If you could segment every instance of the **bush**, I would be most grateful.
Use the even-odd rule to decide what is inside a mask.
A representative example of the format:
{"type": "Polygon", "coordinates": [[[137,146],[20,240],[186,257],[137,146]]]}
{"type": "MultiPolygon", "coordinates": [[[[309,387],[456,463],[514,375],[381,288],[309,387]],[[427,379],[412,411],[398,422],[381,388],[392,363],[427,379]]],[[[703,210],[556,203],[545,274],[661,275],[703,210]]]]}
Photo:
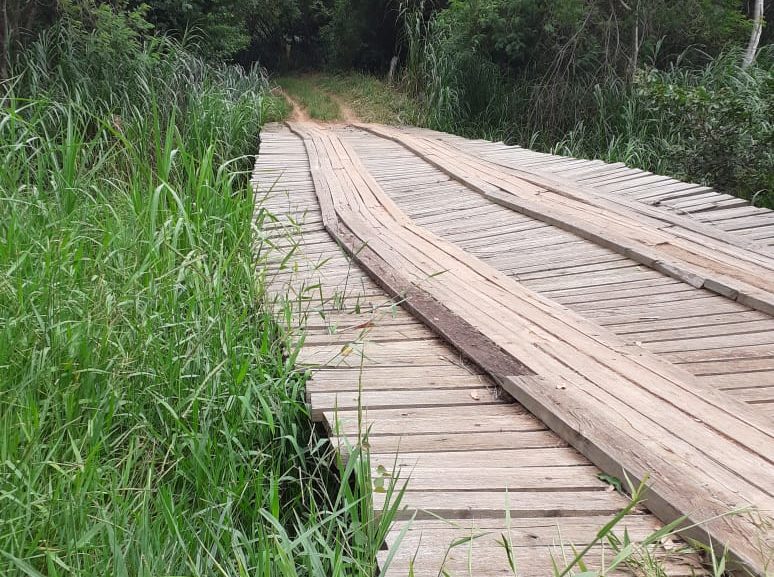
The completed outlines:
{"type": "Polygon", "coordinates": [[[772,207],[774,184],[774,69],[761,65],[743,69],[738,65],[740,54],[732,52],[711,61],[703,68],[695,69],[673,67],[668,71],[646,70],[635,84],[634,95],[643,105],[644,122],[659,123],[657,130],[664,135],[668,144],[663,153],[676,160],[670,171],[690,180],[707,184],[750,198],[758,193],[765,194],[758,199],[772,207]]]}
{"type": "Polygon", "coordinates": [[[729,41],[744,42],[745,18],[730,2],[703,3],[679,2],[664,8],[657,0],[642,2],[637,20],[627,12],[611,15],[612,5],[565,0],[558,2],[506,2],[502,0],[483,0],[479,2],[454,2],[428,20],[419,10],[405,13],[405,36],[408,49],[404,87],[422,102],[422,121],[432,128],[477,137],[483,136],[565,154],[625,162],[636,167],[706,184],[771,206],[772,200],[772,102],[773,70],[771,49],[764,49],[753,67],[742,69],[739,48],[722,50],[729,41]],[[613,51],[598,38],[630,35],[636,22],[647,22],[653,29],[642,39],[641,54],[636,54],[619,42],[613,51]],[[691,48],[678,54],[675,33],[683,24],[693,39],[712,49],[712,54],[691,48]],[[654,30],[664,31],[664,36],[655,40],[654,30]]]}

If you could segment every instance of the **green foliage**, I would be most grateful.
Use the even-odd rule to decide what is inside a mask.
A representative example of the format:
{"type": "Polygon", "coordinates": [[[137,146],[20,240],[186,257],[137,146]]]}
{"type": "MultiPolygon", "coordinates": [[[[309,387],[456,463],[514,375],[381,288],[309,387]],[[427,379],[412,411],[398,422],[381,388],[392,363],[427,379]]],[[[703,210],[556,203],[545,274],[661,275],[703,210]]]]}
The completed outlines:
{"type": "Polygon", "coordinates": [[[324,91],[319,89],[313,76],[306,76],[302,77],[284,77],[277,79],[278,84],[307,112],[310,117],[317,120],[326,121],[336,120],[340,118],[341,113],[339,105],[329,94],[324,91]]]}
{"type": "Polygon", "coordinates": [[[666,132],[663,138],[668,144],[663,154],[678,159],[671,171],[681,173],[689,180],[711,184],[723,190],[732,190],[749,198],[762,191],[766,194],[758,200],[774,207],[774,118],[774,68],[755,66],[744,69],[738,66],[739,53],[729,53],[696,70],[676,67],[669,71],[648,70],[635,84],[635,98],[641,102],[645,114],[658,121],[666,132]]]}
{"type": "Polygon", "coordinates": [[[253,252],[253,232],[269,216],[254,205],[248,178],[259,134],[266,82],[260,72],[208,65],[166,40],[114,48],[129,64],[111,90],[109,70],[96,69],[104,43],[99,34],[118,24],[105,12],[89,31],[64,19],[18,58],[18,75],[4,85],[0,124],[0,423],[0,568],[2,576],[118,576],[370,575],[391,514],[375,519],[370,505],[371,483],[368,458],[353,447],[348,463],[336,462],[328,444],[315,436],[304,401],[304,380],[292,367],[284,335],[264,306],[261,267],[253,252]]]}
{"type": "Polygon", "coordinates": [[[61,0],[60,5],[61,14],[59,23],[39,40],[31,51],[34,61],[27,54],[17,68],[25,73],[37,75],[32,81],[37,89],[54,89],[60,74],[72,81],[68,86],[76,85],[82,88],[87,82],[90,92],[97,92],[103,97],[141,71],[142,67],[150,65],[146,58],[156,63],[165,56],[162,47],[153,46],[144,52],[145,35],[153,28],[146,20],[147,6],[143,5],[131,10],[126,9],[126,4],[110,4],[98,3],[94,0],[61,0]]]}
{"type": "Polygon", "coordinates": [[[419,111],[414,100],[405,93],[387,85],[384,81],[367,74],[359,73],[350,73],[346,74],[320,74],[317,78],[318,83],[322,88],[339,97],[350,105],[356,115],[365,122],[371,122],[389,124],[417,124],[419,117],[419,111]]]}
{"type": "Polygon", "coordinates": [[[394,0],[331,0],[327,15],[327,21],[319,28],[327,63],[335,68],[346,69],[387,70],[390,59],[396,52],[395,40],[398,3],[394,0]]]}
{"type": "Polygon", "coordinates": [[[250,36],[247,23],[252,14],[263,7],[264,2],[260,0],[187,0],[183,2],[171,0],[155,0],[148,15],[150,20],[158,29],[169,33],[179,38],[186,38],[195,48],[197,52],[211,61],[219,61],[229,58],[250,44],[250,36]]]}
{"type": "Polygon", "coordinates": [[[739,51],[724,47],[745,45],[749,24],[735,2],[724,0],[684,0],[668,3],[658,0],[612,3],[577,0],[478,0],[469,2],[455,1],[428,20],[421,10],[408,11],[404,18],[407,53],[405,73],[405,88],[419,99],[423,110],[422,121],[433,128],[474,136],[486,136],[571,154],[626,162],[642,168],[700,182],[763,202],[772,189],[771,122],[772,59],[764,53],[751,70],[741,70],[739,51]],[[706,50],[686,49],[686,41],[703,46],[706,50]]]}
{"type": "Polygon", "coordinates": [[[754,201],[759,206],[774,206],[772,174],[774,176],[774,133],[771,120],[774,82],[774,71],[765,52],[757,65],[742,70],[739,51],[731,51],[700,66],[672,68],[666,71],[651,68],[640,71],[631,85],[620,83],[596,90],[597,115],[590,121],[579,123],[555,144],[542,143],[558,154],[599,158],[613,162],[620,162],[694,182],[703,183],[754,201]]]}
{"type": "Polygon", "coordinates": [[[7,79],[8,69],[12,64],[13,56],[17,51],[20,44],[36,36],[38,32],[49,26],[55,16],[57,0],[2,0],[0,11],[2,18],[0,22],[0,81],[7,79]]]}
{"type": "Polygon", "coordinates": [[[287,119],[290,115],[292,111],[292,107],[285,97],[281,95],[268,94],[263,97],[261,102],[262,108],[262,117],[264,122],[281,122],[287,119]]]}

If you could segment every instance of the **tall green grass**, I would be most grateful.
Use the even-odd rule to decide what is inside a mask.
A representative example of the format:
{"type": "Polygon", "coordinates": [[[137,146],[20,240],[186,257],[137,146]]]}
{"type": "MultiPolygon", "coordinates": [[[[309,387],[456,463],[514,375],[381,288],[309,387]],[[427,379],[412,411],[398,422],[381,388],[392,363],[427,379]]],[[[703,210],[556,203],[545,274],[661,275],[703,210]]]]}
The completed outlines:
{"type": "Polygon", "coordinates": [[[355,448],[345,464],[312,429],[303,394],[304,378],[294,370],[283,333],[268,314],[252,249],[254,204],[247,176],[258,144],[266,82],[261,72],[209,66],[163,38],[121,48],[105,60],[98,31],[88,32],[63,23],[19,55],[12,79],[3,85],[0,117],[0,567],[1,576],[190,576],[370,575],[389,516],[373,517],[368,459],[355,448]]]}
{"type": "Polygon", "coordinates": [[[548,148],[558,153],[584,157],[595,157],[612,162],[619,162],[711,186],[749,199],[759,206],[774,207],[774,65],[773,52],[767,48],[756,66],[741,68],[739,51],[730,51],[694,67],[675,65],[666,70],[648,68],[640,70],[631,83],[615,82],[603,88],[597,86],[593,93],[595,115],[577,121],[574,127],[548,148]]]}
{"type": "Polygon", "coordinates": [[[583,55],[583,66],[575,62],[564,74],[527,67],[512,79],[501,64],[463,46],[453,19],[438,17],[427,20],[417,11],[403,13],[405,43],[407,47],[404,87],[420,102],[419,122],[432,128],[473,137],[483,137],[573,156],[624,162],[628,165],[716,187],[722,191],[748,198],[763,206],[774,206],[774,91],[774,55],[770,46],[762,49],[754,66],[742,68],[740,50],[729,50],[714,58],[691,49],[665,70],[644,62],[633,75],[623,75],[603,63],[588,62],[592,55],[583,55]]]}

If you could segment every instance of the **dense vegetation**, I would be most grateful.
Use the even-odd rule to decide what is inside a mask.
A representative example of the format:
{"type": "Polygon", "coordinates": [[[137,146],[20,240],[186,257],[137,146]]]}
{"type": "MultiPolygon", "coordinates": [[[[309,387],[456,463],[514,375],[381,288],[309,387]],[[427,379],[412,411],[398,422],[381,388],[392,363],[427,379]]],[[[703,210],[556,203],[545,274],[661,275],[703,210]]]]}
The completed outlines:
{"type": "MultiPolygon", "coordinates": [[[[388,73],[394,56],[398,64],[395,80],[401,92],[414,98],[416,114],[401,115],[429,127],[471,136],[482,136],[564,154],[615,161],[700,183],[754,200],[759,205],[774,206],[774,51],[770,46],[774,33],[766,25],[752,65],[747,66],[743,54],[749,42],[756,2],[752,0],[496,0],[402,1],[331,0],[311,3],[295,2],[297,19],[286,20],[284,50],[262,58],[274,67],[324,67],[340,70],[363,70],[382,75],[388,73]]],[[[774,3],[768,2],[769,15],[774,14],[774,3]]]]}
{"type": "MultiPolygon", "coordinates": [[[[434,128],[474,136],[490,137],[559,153],[616,161],[701,183],[756,200],[757,204],[774,205],[774,52],[771,48],[774,31],[765,25],[753,65],[743,66],[743,53],[751,34],[757,0],[324,0],[226,0],[185,2],[122,0],[109,4],[95,0],[2,0],[12,8],[2,40],[2,69],[13,60],[10,49],[19,40],[32,39],[64,13],[76,14],[81,22],[92,22],[113,9],[126,11],[138,33],[161,32],[195,43],[195,50],[213,63],[231,59],[247,67],[256,63],[283,74],[300,69],[356,70],[384,76],[396,61],[395,80],[400,92],[415,100],[411,120],[434,128]]],[[[111,30],[111,42],[119,45],[123,37],[111,30]]],[[[766,17],[774,16],[774,3],[768,1],[766,17]]]]}
{"type": "Polygon", "coordinates": [[[774,174],[774,61],[767,27],[754,64],[741,66],[753,7],[735,0],[479,0],[427,3],[390,0],[157,0],[0,0],[0,419],[0,575],[38,577],[63,575],[369,575],[390,516],[372,517],[368,458],[355,450],[347,463],[339,462],[311,427],[286,334],[270,319],[261,285],[261,260],[253,254],[254,204],[247,178],[263,121],[285,117],[288,104],[271,93],[264,66],[287,75],[281,82],[320,116],[338,117],[338,105],[325,92],[337,93],[367,120],[411,122],[470,135],[484,135],[576,155],[600,157],[703,182],[771,204],[774,174]],[[315,92],[293,72],[321,68],[347,72],[314,76],[315,92]],[[398,64],[391,90],[381,79],[393,62],[398,64]]]}
{"type": "Polygon", "coordinates": [[[282,332],[263,305],[261,264],[252,253],[254,204],[247,179],[266,105],[266,79],[260,71],[208,64],[168,39],[146,37],[142,13],[72,5],[15,60],[4,88],[0,118],[0,572],[4,577],[209,575],[370,575],[388,515],[379,523],[371,516],[368,466],[355,449],[347,465],[336,461],[327,444],[314,433],[304,401],[303,380],[294,370],[282,332]]]}
{"type": "Polygon", "coordinates": [[[774,187],[774,55],[769,46],[759,51],[754,66],[743,67],[742,50],[747,42],[750,25],[737,1],[684,1],[588,2],[577,0],[482,0],[471,2],[456,2],[428,17],[416,11],[407,15],[407,86],[425,104],[428,125],[448,131],[489,136],[560,153],[616,161],[702,183],[770,204],[774,187]]]}

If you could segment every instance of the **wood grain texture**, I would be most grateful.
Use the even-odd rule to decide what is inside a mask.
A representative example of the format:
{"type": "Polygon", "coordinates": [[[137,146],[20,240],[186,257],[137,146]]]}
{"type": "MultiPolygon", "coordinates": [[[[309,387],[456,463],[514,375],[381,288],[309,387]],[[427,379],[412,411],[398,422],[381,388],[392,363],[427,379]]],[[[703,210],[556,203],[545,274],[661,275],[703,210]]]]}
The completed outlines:
{"type": "Polygon", "coordinates": [[[599,195],[588,191],[576,183],[571,184],[515,169],[506,171],[497,165],[483,161],[439,141],[416,138],[387,127],[358,124],[365,130],[400,143],[436,167],[486,198],[611,249],[640,263],[697,287],[703,287],[765,312],[774,313],[774,297],[771,280],[774,269],[774,260],[768,247],[729,235],[691,220],[652,209],[644,204],[599,195]],[[668,222],[669,227],[659,226],[658,221],[668,222]]]}
{"type": "MultiPolygon", "coordinates": [[[[492,213],[492,202],[439,172],[430,172],[359,131],[352,137],[376,148],[367,167],[337,129],[300,125],[267,133],[253,182],[270,186],[255,212],[264,225],[254,248],[266,264],[265,283],[282,326],[287,326],[300,370],[312,372],[306,389],[311,415],[325,424],[332,443],[346,459],[352,446],[368,442],[375,475],[408,482],[402,516],[423,518],[394,557],[393,571],[406,569],[423,530],[427,534],[415,574],[438,574],[445,539],[459,534],[433,524],[439,514],[461,524],[482,523],[499,534],[515,523],[525,530],[517,537],[522,574],[544,574],[550,567],[548,526],[565,527],[582,542],[627,501],[596,478],[600,470],[638,480],[649,474],[653,485],[648,507],[667,520],[687,511],[697,522],[737,506],[758,506],[757,516],[720,517],[692,534],[730,545],[737,558],[755,570],[762,565],[754,548],[772,537],[763,530],[772,502],[772,415],[768,377],[750,382],[750,374],[772,375],[770,317],[722,297],[696,291],[671,278],[609,251],[588,251],[588,239],[569,236],[559,223],[541,222],[513,211],[492,213]],[[532,523],[538,534],[533,542],[526,532],[532,523]],[[406,202],[421,216],[406,215],[406,202]],[[724,346],[733,336],[738,346],[724,346]]],[[[653,201],[642,211],[633,199],[610,207],[612,232],[627,229],[621,206],[638,214],[637,235],[652,229],[675,238],[682,249],[705,238],[740,249],[739,236],[731,232],[704,233],[701,223],[685,227],[651,203],[670,203],[673,209],[725,215],[733,230],[748,230],[764,215],[707,191],[622,167],[532,154],[521,149],[525,169],[515,179],[464,161],[453,166],[475,187],[538,185],[529,176],[547,171],[562,175],[549,195],[563,210],[580,200],[558,185],[623,186],[653,201]]],[[[474,548],[475,574],[502,574],[502,548],[483,542],[474,548]]],[[[666,561],[668,575],[687,575],[697,570],[695,554],[666,561]]],[[[428,141],[427,134],[405,130],[423,140],[443,162],[460,161],[460,154],[428,141]]],[[[660,526],[653,516],[639,510],[637,530],[660,526]]],[[[454,553],[447,568],[463,571],[469,561],[454,553]]],[[[741,248],[754,253],[764,246],[748,235],[741,248]]],[[[710,288],[733,299],[739,297],[722,284],[710,288]]],[[[707,277],[683,276],[688,283],[706,285],[707,277]]],[[[388,536],[388,548],[401,528],[399,523],[388,536]]],[[[383,493],[375,492],[375,507],[382,507],[383,493]]],[[[767,257],[762,252],[753,258],[756,267],[767,257]]],[[[686,255],[669,253],[669,257],[685,263],[686,255]]]]}
{"type": "MultiPolygon", "coordinates": [[[[328,167],[315,172],[318,189],[330,191],[337,221],[326,227],[336,236],[341,222],[381,260],[382,271],[395,279],[399,270],[404,286],[423,285],[436,302],[444,302],[444,315],[458,317],[490,340],[481,346],[529,364],[531,371],[552,377],[546,382],[525,375],[525,382],[542,384],[530,389],[530,397],[549,402],[552,414],[565,414],[555,396],[542,394],[548,389],[561,389],[596,399],[583,407],[591,414],[599,414],[611,406],[628,424],[621,425],[625,437],[636,439],[643,433],[636,420],[658,425],[659,443],[644,444],[646,465],[653,474],[654,493],[664,498],[663,517],[686,513],[697,522],[732,510],[752,505],[768,510],[771,506],[772,466],[766,455],[773,437],[768,422],[739,402],[706,386],[681,370],[641,350],[630,350],[612,335],[531,292],[477,260],[413,224],[370,177],[353,152],[332,133],[306,127],[294,127],[309,142],[314,142],[317,150],[326,150],[328,167]],[[706,492],[707,482],[714,488],[715,503],[702,503],[690,495],[706,492]],[[716,464],[718,456],[733,463],[734,472],[716,464]],[[684,486],[681,492],[676,491],[670,481],[679,477],[684,486]],[[572,372],[558,360],[571,358],[575,366],[572,372]],[[671,454],[680,446],[680,459],[676,461],[671,454]],[[632,385],[620,386],[622,377],[632,385]]],[[[752,527],[740,520],[724,521],[708,529],[715,541],[728,546],[745,562],[753,566],[759,562],[748,541],[752,527]]],[[[597,465],[620,472],[629,455],[619,451],[609,463],[596,454],[592,459],[597,465]]],[[[557,424],[556,429],[583,451],[587,444],[595,445],[593,430],[580,442],[557,424]]],[[[443,336],[457,346],[465,346],[456,329],[443,336]]],[[[499,381],[508,384],[510,375],[483,367],[499,381]]],[[[345,237],[337,236],[343,246],[352,245],[345,237]]],[[[465,353],[476,361],[476,350],[465,353]]],[[[386,427],[386,422],[374,421],[374,426],[386,427]]]]}

